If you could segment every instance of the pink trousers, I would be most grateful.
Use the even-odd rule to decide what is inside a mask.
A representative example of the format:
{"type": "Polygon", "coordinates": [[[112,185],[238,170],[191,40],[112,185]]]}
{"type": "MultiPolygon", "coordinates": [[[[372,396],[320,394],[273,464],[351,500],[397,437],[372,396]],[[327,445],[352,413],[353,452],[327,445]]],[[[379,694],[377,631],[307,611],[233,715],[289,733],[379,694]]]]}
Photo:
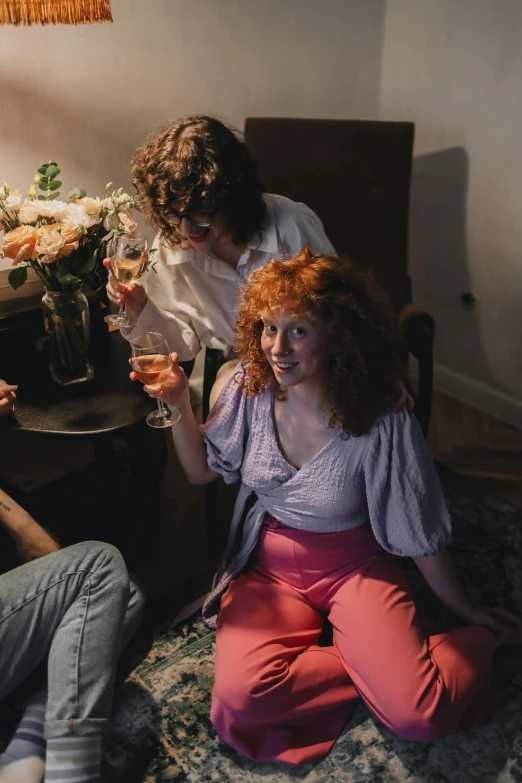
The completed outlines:
{"type": "Polygon", "coordinates": [[[361,696],[370,710],[388,729],[404,738],[427,742],[469,726],[479,725],[487,716],[494,641],[492,634],[480,626],[469,626],[427,638],[422,631],[408,585],[397,558],[385,552],[375,539],[369,523],[346,532],[322,534],[295,530],[267,516],[258,548],[249,569],[233,581],[222,600],[216,638],[216,662],[211,719],[220,736],[231,746],[254,761],[279,761],[294,765],[315,761],[328,752],[361,696]],[[333,627],[333,646],[318,646],[325,616],[333,627]]]}

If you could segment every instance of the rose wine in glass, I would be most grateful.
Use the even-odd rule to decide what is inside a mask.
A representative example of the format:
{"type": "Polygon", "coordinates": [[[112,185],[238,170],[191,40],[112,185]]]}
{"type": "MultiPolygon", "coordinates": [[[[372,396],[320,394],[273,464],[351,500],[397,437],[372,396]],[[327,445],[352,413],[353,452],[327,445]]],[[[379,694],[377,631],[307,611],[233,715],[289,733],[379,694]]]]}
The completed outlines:
{"type": "MultiPolygon", "coordinates": [[[[135,232],[133,235],[121,235],[115,238],[111,247],[110,271],[117,281],[125,285],[132,285],[140,278],[147,268],[149,262],[149,258],[147,238],[135,232]]],[[[107,315],[104,320],[108,323],[121,328],[132,328],[135,324],[128,316],[125,310],[125,299],[117,314],[107,315]]]]}
{"type": "MultiPolygon", "coordinates": [[[[170,351],[162,334],[151,332],[147,332],[132,339],[130,344],[132,353],[131,365],[138,378],[146,385],[160,385],[168,379],[171,369],[170,351]]],[[[157,428],[169,427],[180,419],[180,412],[176,409],[170,410],[159,397],[157,399],[158,409],[147,416],[146,421],[149,426],[157,428]]]]}

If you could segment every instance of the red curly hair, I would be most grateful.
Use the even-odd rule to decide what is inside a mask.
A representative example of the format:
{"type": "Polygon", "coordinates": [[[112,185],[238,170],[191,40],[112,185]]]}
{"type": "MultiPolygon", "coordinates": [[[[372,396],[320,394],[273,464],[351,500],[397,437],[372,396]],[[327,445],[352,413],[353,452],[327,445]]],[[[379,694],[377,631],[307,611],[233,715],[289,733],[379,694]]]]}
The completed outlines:
{"type": "Polygon", "coordinates": [[[261,348],[264,315],[289,304],[295,316],[320,320],[327,325],[330,338],[328,369],[324,379],[323,406],[330,414],[329,426],[340,424],[347,435],[360,435],[369,431],[377,416],[396,401],[398,383],[401,377],[401,364],[395,328],[387,299],[376,286],[371,275],[356,271],[351,261],[335,256],[314,256],[307,245],[296,258],[282,261],[272,260],[265,266],[254,271],[243,286],[237,322],[235,347],[244,372],[235,377],[247,396],[256,396],[262,389],[276,386],[277,397],[284,400],[284,392],[278,385],[267,358],[261,348]]]}

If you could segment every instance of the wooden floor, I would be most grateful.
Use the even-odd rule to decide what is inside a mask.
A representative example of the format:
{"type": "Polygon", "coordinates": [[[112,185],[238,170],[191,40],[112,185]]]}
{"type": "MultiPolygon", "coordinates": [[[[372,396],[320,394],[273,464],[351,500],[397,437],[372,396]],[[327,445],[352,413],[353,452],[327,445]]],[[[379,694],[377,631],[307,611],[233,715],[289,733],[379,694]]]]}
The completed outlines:
{"type": "Polygon", "coordinates": [[[505,423],[483,413],[440,392],[435,392],[428,441],[431,453],[437,461],[479,483],[484,490],[503,499],[522,509],[522,430],[505,423]]]}

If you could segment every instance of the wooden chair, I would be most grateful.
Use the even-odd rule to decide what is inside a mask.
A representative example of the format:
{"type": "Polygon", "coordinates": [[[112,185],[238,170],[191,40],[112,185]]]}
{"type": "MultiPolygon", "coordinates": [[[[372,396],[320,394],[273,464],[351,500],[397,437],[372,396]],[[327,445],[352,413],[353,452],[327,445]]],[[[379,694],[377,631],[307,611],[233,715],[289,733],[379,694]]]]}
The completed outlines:
{"type": "Polygon", "coordinates": [[[412,304],[410,280],[407,271],[409,197],[414,133],[414,124],[407,122],[271,118],[247,118],[245,128],[245,140],[251,155],[258,164],[260,178],[267,191],[306,203],[322,220],[326,234],[338,252],[349,256],[359,268],[371,270],[377,282],[388,295],[396,312],[405,350],[418,360],[419,380],[414,410],[425,435],[428,430],[432,396],[434,323],[432,317],[412,304]]]}

